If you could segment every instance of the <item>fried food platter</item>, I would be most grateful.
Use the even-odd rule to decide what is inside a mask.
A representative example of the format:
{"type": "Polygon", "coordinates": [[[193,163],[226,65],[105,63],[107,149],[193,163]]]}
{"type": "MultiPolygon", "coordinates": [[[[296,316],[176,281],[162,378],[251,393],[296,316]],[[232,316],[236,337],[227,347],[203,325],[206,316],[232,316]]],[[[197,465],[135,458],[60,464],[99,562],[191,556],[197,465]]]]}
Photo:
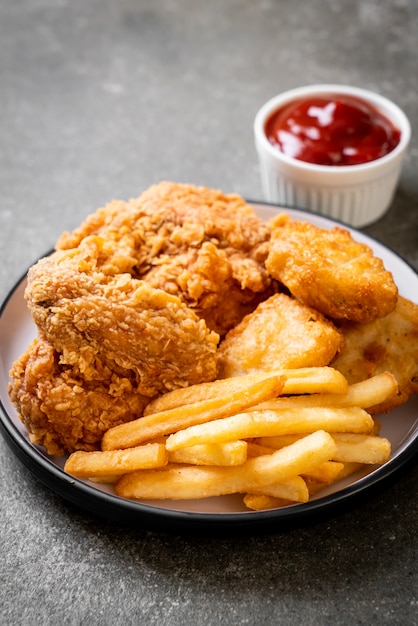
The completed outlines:
{"type": "MultiPolygon", "coordinates": [[[[418,450],[418,397],[414,396],[407,403],[388,414],[379,416],[382,435],[391,441],[392,451],[391,459],[382,466],[363,469],[322,491],[308,502],[262,511],[250,511],[244,507],[240,498],[232,495],[185,501],[133,501],[116,496],[112,485],[95,483],[75,478],[64,472],[65,458],[49,456],[42,447],[33,445],[8,396],[8,373],[13,362],[36,335],[36,328],[27,308],[24,296],[26,281],[24,276],[12,289],[2,306],[0,321],[0,393],[1,407],[0,424],[2,433],[13,452],[50,489],[82,509],[113,521],[134,523],[142,527],[159,531],[178,532],[251,532],[286,529],[324,517],[343,507],[354,506],[356,501],[383,486],[410,462],[418,450]]],[[[370,246],[392,273],[401,295],[414,301],[418,292],[418,277],[412,268],[395,253],[363,233],[349,229],[355,239],[370,246]]],[[[266,221],[284,209],[292,218],[312,223],[322,228],[332,228],[337,223],[326,218],[295,209],[279,207],[265,203],[251,202],[258,215],[266,221]]]]}

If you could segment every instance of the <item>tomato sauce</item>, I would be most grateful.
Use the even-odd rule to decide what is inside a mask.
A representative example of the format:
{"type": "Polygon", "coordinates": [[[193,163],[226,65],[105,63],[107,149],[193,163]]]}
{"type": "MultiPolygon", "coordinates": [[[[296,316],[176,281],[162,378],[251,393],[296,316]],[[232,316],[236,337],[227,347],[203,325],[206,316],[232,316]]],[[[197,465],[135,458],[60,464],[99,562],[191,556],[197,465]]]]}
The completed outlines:
{"type": "Polygon", "coordinates": [[[295,101],[278,110],[267,120],[265,128],[266,135],[271,144],[290,157],[303,161],[321,165],[343,166],[360,164],[375,160],[391,152],[400,142],[400,131],[374,106],[358,98],[338,94],[314,97],[295,101]]]}

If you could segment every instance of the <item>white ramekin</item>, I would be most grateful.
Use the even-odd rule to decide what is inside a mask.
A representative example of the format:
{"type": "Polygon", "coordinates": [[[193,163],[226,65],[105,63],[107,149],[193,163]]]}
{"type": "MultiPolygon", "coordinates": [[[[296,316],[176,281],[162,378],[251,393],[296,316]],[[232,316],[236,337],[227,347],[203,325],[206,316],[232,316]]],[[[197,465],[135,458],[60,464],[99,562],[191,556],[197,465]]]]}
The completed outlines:
{"type": "Polygon", "coordinates": [[[364,226],[378,220],[389,207],[399,180],[403,158],[409,144],[411,132],[410,124],[407,117],[399,107],[385,97],[364,89],[342,85],[323,84],[296,88],[276,96],[263,105],[255,117],[254,126],[255,144],[259,159],[261,177],[263,190],[266,201],[282,205],[304,209],[330,217],[356,227],[364,226]],[[265,129],[266,122],[274,112],[290,102],[302,98],[326,94],[344,94],[363,99],[378,108],[401,132],[400,142],[389,154],[365,164],[342,166],[317,165],[297,160],[284,154],[270,143],[266,136],[265,129]]]}

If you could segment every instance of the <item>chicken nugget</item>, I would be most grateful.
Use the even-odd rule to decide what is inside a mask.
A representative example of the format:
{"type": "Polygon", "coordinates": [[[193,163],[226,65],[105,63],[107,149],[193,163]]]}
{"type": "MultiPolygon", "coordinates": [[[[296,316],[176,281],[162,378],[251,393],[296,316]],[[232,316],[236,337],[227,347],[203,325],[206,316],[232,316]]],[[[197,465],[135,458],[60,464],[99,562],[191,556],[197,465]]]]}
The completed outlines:
{"type": "Polygon", "coordinates": [[[239,325],[230,331],[221,343],[218,351],[220,376],[224,378],[260,371],[267,371],[282,368],[295,368],[327,365],[342,348],[342,335],[331,322],[318,312],[283,293],[274,295],[259,305],[255,311],[245,317],[239,325]]]}
{"type": "Polygon", "coordinates": [[[353,239],[349,231],[340,227],[335,227],[330,230],[323,229],[307,222],[293,221],[282,216],[272,223],[272,237],[266,266],[271,275],[288,288],[292,295],[305,304],[314,308],[330,318],[338,320],[344,319],[359,322],[369,322],[390,313],[396,306],[398,291],[391,273],[385,269],[382,260],[376,257],[370,247],[353,239]]]}
{"type": "Polygon", "coordinates": [[[362,381],[384,371],[389,371],[395,376],[399,387],[398,394],[379,405],[367,409],[373,413],[386,413],[406,402],[411,395],[418,393],[418,305],[400,296],[395,310],[386,316],[366,324],[345,322],[340,327],[344,337],[344,348],[331,365],[345,376],[350,384],[362,381]]]}

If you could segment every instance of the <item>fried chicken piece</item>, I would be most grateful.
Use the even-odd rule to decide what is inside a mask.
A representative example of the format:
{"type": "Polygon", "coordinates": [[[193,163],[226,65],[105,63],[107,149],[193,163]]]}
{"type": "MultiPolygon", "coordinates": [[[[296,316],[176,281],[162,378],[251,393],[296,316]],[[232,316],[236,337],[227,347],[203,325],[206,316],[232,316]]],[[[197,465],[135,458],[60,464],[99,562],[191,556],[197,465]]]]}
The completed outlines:
{"type": "Polygon", "coordinates": [[[72,234],[64,233],[55,245],[60,250],[75,248],[89,235],[98,235],[106,241],[106,252],[101,261],[101,270],[107,274],[128,272],[135,278],[144,280],[153,286],[178,297],[206,322],[209,328],[222,335],[235,325],[261,301],[273,293],[272,280],[265,268],[270,230],[238,194],[227,195],[217,190],[189,185],[164,182],[147,189],[139,198],[126,202],[114,201],[90,216],[72,234]]]}
{"type": "Polygon", "coordinates": [[[162,182],[130,202],[115,201],[90,216],[73,234],[65,233],[59,240],[54,253],[30,268],[25,296],[33,318],[39,329],[39,340],[12,366],[10,394],[34,441],[42,443],[52,454],[95,446],[103,432],[117,421],[125,421],[140,416],[147,399],[175,388],[213,380],[217,377],[217,348],[221,333],[225,333],[272,291],[273,281],[265,269],[269,229],[242,198],[206,188],[162,182]]]}
{"type": "Polygon", "coordinates": [[[19,417],[26,427],[32,443],[44,446],[50,455],[59,455],[76,450],[96,450],[105,431],[112,427],[141,416],[149,399],[137,392],[135,376],[131,373],[118,374],[106,367],[96,357],[94,370],[90,369],[88,377],[81,373],[78,361],[74,366],[61,365],[59,354],[48,341],[41,337],[33,342],[26,352],[14,363],[10,373],[12,381],[9,386],[10,397],[17,409],[19,417]]]}
{"type": "Polygon", "coordinates": [[[381,372],[389,371],[396,377],[399,387],[398,395],[368,410],[373,413],[386,413],[406,402],[411,395],[418,393],[418,305],[400,296],[395,310],[386,316],[369,323],[363,324],[346,322],[341,325],[341,330],[344,336],[344,351],[330,364],[345,376],[350,384],[361,381],[381,372]]]}
{"type": "Polygon", "coordinates": [[[338,320],[344,319],[359,322],[369,322],[390,313],[396,306],[398,292],[391,273],[385,269],[382,260],[374,256],[373,251],[367,245],[354,241],[349,231],[336,226],[331,230],[322,229],[309,223],[293,221],[286,216],[281,216],[272,223],[272,237],[266,266],[271,275],[286,286],[292,294],[302,302],[316,309],[328,317],[338,320]]]}
{"type": "Polygon", "coordinates": [[[238,326],[230,331],[221,343],[218,351],[220,375],[223,378],[261,371],[266,371],[282,368],[295,368],[327,365],[342,348],[342,336],[332,323],[315,310],[282,293],[274,295],[259,305],[255,311],[244,318],[238,326]]]}
{"type": "Polygon", "coordinates": [[[114,372],[134,372],[138,392],[148,397],[177,387],[215,379],[217,372],[217,357],[216,352],[219,336],[208,329],[204,321],[176,297],[125,274],[110,276],[100,271],[99,261],[104,250],[104,241],[98,237],[88,237],[74,250],[58,251],[40,261],[30,269],[25,296],[34,321],[46,338],[60,354],[60,362],[65,365],[78,365],[83,375],[88,376],[90,369],[94,369],[97,358],[114,372]]]}

